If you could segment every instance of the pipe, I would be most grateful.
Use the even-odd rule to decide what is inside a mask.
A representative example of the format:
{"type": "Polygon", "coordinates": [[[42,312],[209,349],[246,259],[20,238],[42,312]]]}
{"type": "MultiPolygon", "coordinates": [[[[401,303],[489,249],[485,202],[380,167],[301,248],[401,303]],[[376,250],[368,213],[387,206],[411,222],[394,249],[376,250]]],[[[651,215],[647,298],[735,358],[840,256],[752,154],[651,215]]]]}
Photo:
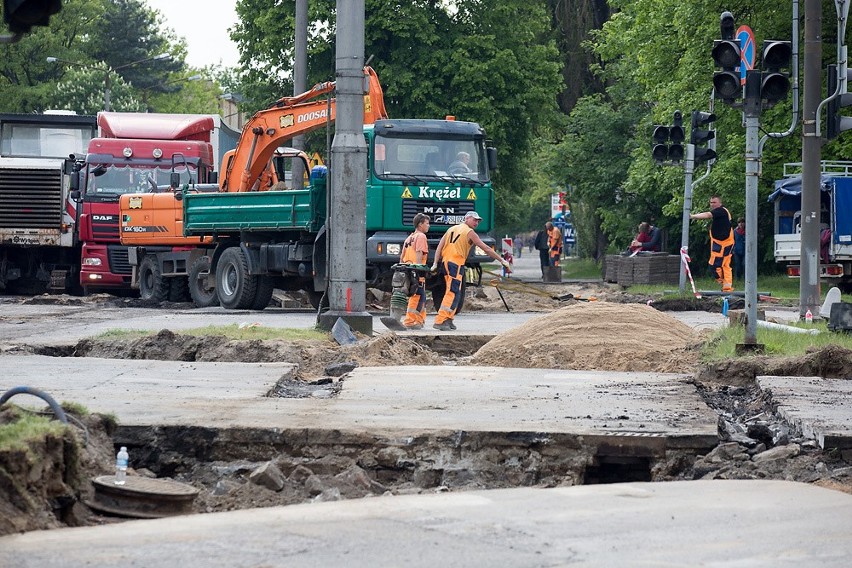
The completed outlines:
{"type": "Polygon", "coordinates": [[[792,333],[816,335],[821,332],[817,329],[810,329],[791,326],[759,320],[757,320],[757,326],[768,329],[773,329],[792,333]]]}
{"type": "Polygon", "coordinates": [[[61,406],[47,393],[37,388],[24,386],[19,386],[11,389],[4,393],[0,398],[0,406],[13,396],[17,394],[29,394],[38,397],[47,402],[50,407],[58,419],[64,424],[68,425],[68,420],[61,406]]]}

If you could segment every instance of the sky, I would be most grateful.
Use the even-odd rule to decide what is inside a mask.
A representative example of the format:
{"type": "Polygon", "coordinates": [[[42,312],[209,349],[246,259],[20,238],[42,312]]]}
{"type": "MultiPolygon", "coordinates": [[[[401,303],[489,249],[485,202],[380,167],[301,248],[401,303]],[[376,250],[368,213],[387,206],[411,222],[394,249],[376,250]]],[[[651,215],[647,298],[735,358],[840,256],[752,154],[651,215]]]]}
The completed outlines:
{"type": "Polygon", "coordinates": [[[174,31],[176,35],[186,39],[188,48],[187,64],[192,67],[203,67],[208,65],[221,63],[225,66],[237,66],[239,57],[236,45],[230,40],[227,30],[236,23],[235,0],[146,0],[148,5],[161,13],[166,25],[174,31]]]}

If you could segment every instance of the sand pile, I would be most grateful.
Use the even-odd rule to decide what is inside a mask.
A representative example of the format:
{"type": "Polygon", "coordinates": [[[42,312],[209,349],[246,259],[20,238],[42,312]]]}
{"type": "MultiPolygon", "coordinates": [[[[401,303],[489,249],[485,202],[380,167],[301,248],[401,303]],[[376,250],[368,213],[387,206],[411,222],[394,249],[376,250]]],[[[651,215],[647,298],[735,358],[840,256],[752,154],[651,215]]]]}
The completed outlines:
{"type": "Polygon", "coordinates": [[[472,364],[504,367],[657,372],[694,372],[698,359],[697,345],[700,338],[691,328],[664,313],[642,304],[622,304],[602,302],[587,302],[566,306],[546,315],[535,318],[518,327],[498,335],[479,350],[472,358],[472,364]]]}

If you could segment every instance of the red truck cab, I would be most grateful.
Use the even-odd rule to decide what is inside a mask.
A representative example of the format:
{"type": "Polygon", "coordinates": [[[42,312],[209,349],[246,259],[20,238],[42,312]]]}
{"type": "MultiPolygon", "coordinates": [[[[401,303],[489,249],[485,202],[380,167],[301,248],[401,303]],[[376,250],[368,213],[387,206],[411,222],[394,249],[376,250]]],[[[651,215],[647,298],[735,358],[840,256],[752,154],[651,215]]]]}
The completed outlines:
{"type": "Polygon", "coordinates": [[[215,124],[211,115],[182,115],[102,112],[98,114],[99,137],[91,140],[81,175],[81,211],[78,229],[82,246],[80,283],[86,293],[96,290],[131,290],[131,267],[128,260],[128,247],[121,245],[119,235],[119,199],[122,194],[159,192],[169,185],[172,171],[180,174],[181,183],[211,183],[215,181],[212,174],[216,160],[210,138],[215,124]]]}

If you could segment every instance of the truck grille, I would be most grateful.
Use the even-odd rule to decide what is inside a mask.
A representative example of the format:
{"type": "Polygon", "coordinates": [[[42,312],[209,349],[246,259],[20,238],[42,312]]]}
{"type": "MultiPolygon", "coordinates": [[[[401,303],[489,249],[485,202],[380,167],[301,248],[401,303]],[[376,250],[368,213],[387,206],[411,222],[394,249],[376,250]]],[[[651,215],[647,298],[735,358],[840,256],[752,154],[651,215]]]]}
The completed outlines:
{"type": "Polygon", "coordinates": [[[56,229],[60,226],[62,219],[62,179],[60,170],[10,169],[0,169],[0,228],[56,229]]]}
{"type": "Polygon", "coordinates": [[[129,263],[128,252],[128,247],[115,245],[116,246],[108,246],[107,250],[110,272],[114,274],[131,274],[131,267],[129,263]]]}
{"type": "Polygon", "coordinates": [[[411,226],[414,216],[418,213],[424,213],[430,216],[432,226],[451,226],[463,222],[464,215],[469,211],[475,210],[475,202],[458,200],[439,202],[427,200],[403,199],[403,224],[407,226],[411,226]]]}
{"type": "Polygon", "coordinates": [[[92,233],[93,238],[97,241],[111,240],[115,241],[119,241],[119,227],[118,218],[117,214],[114,218],[104,221],[103,220],[93,221],[91,225],[92,233]]]}

